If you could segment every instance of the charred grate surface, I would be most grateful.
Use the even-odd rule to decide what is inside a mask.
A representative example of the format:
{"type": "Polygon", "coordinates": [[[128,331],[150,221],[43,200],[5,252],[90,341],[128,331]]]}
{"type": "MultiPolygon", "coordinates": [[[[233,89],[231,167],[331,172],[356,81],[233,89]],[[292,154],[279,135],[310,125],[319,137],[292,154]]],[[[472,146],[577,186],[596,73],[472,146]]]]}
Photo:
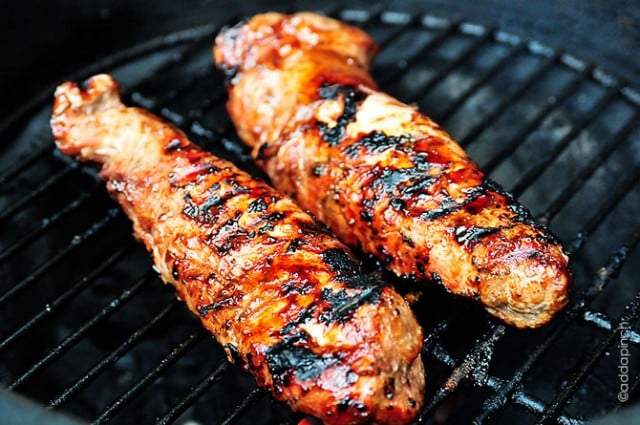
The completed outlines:
{"type": "MultiPolygon", "coordinates": [[[[382,46],[372,72],[383,89],[407,102],[413,102],[447,129],[491,176],[516,195],[567,244],[575,276],[570,305],[550,324],[534,331],[517,331],[493,320],[472,302],[447,296],[440,288],[428,287],[414,308],[426,332],[423,351],[428,375],[423,423],[446,417],[447,423],[549,423],[576,424],[619,408],[625,401],[638,399],[640,340],[638,317],[640,310],[640,218],[640,93],[620,80],[566,52],[470,22],[388,11],[340,10],[332,15],[364,27],[382,46]]],[[[295,424],[302,420],[256,388],[251,378],[228,365],[222,350],[150,271],[149,256],[132,240],[129,222],[107,196],[93,169],[70,162],[54,149],[48,126],[50,97],[0,125],[0,268],[4,278],[0,284],[0,383],[42,403],[96,423],[173,422],[295,424]]],[[[224,87],[211,62],[210,43],[217,28],[206,26],[138,45],[69,78],[81,79],[99,71],[111,72],[122,84],[126,101],[149,109],[184,129],[194,141],[261,177],[226,116],[224,87]]]]}

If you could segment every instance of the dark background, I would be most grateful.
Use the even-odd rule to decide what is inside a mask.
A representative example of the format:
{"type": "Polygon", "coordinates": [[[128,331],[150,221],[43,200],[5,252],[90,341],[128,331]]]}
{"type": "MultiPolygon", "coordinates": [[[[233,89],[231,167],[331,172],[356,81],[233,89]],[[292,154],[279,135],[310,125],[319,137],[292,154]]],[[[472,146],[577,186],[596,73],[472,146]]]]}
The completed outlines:
{"type": "Polygon", "coordinates": [[[111,0],[80,1],[65,0],[5,1],[0,16],[0,89],[4,100],[0,104],[0,117],[8,116],[35,95],[48,90],[80,68],[127,47],[166,33],[207,23],[224,21],[233,15],[248,15],[259,11],[295,9],[299,10],[342,5],[351,8],[383,7],[392,10],[423,12],[445,17],[461,17],[471,21],[495,26],[528,39],[536,39],[556,48],[563,48],[581,58],[593,61],[614,75],[629,79],[633,87],[640,87],[640,1],[634,0],[519,0],[451,1],[443,0],[378,2],[355,0],[343,1],[325,0],[321,2],[304,0],[294,2],[267,0],[256,1],[228,0],[219,1],[209,0],[159,1],[111,0]]]}

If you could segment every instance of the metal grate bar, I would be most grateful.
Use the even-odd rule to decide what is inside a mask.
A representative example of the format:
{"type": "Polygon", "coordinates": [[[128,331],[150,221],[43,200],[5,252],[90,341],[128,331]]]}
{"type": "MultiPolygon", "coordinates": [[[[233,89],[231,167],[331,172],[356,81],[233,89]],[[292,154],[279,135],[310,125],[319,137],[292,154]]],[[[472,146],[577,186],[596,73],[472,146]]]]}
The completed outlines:
{"type": "Polygon", "coordinates": [[[610,156],[638,124],[638,120],[640,117],[640,111],[636,110],[632,117],[616,133],[605,145],[601,151],[575,176],[569,184],[551,203],[543,215],[539,216],[539,220],[544,223],[550,222],[587,181],[587,180],[610,156]]]}
{"type": "Polygon", "coordinates": [[[433,329],[425,338],[423,342],[422,354],[427,355],[428,353],[439,340],[444,333],[447,329],[449,325],[449,321],[446,319],[439,322],[433,329]]]}
{"type": "MultiPolygon", "coordinates": [[[[172,121],[175,125],[182,126],[185,124],[186,120],[183,115],[174,112],[168,108],[163,108],[160,106],[165,105],[176,98],[182,93],[204,78],[211,77],[211,67],[206,67],[197,73],[184,84],[177,89],[170,91],[163,97],[154,99],[147,96],[141,93],[134,87],[131,91],[131,100],[141,106],[156,112],[164,118],[172,121]]],[[[216,105],[216,101],[224,95],[224,89],[214,95],[215,99],[207,98],[198,109],[202,113],[208,109],[216,105]]],[[[404,29],[400,28],[385,39],[381,41],[380,46],[384,46],[402,33],[404,29]]],[[[365,26],[371,23],[376,18],[371,16],[365,24],[365,26]]],[[[154,72],[154,75],[158,73],[154,72]]]]}
{"type": "Polygon", "coordinates": [[[18,175],[30,167],[36,162],[41,159],[46,155],[51,153],[54,148],[54,144],[46,144],[36,151],[31,152],[26,156],[18,159],[5,169],[5,170],[0,176],[0,187],[7,183],[11,179],[18,175]]]}
{"type": "Polygon", "coordinates": [[[459,22],[449,23],[444,29],[439,32],[430,40],[417,52],[410,57],[407,58],[402,64],[402,68],[398,67],[399,69],[395,72],[390,72],[388,77],[384,77],[378,78],[378,86],[382,87],[390,83],[391,81],[396,80],[403,75],[410,69],[412,64],[424,55],[429,53],[429,51],[436,47],[447,39],[454,31],[459,29],[459,22]]]}
{"type": "MultiPolygon", "coordinates": [[[[519,390],[515,391],[513,396],[515,404],[524,408],[530,412],[538,414],[544,410],[545,404],[541,401],[519,390]]],[[[586,423],[582,418],[570,417],[564,415],[556,416],[557,423],[564,425],[582,425],[586,423]]],[[[495,389],[500,387],[505,382],[501,379],[489,376],[487,380],[486,385],[488,388],[495,389]]]]}
{"type": "Polygon", "coordinates": [[[77,163],[73,162],[68,165],[40,184],[26,195],[21,197],[17,201],[10,203],[11,206],[0,213],[0,222],[2,222],[11,216],[23,210],[25,206],[31,203],[43,193],[51,188],[55,184],[71,173],[71,171],[79,167],[77,163]]]}
{"type": "MultiPolygon", "coordinates": [[[[185,49],[179,52],[169,60],[145,75],[134,85],[129,87],[122,91],[122,97],[125,98],[138,87],[146,83],[158,75],[158,73],[166,71],[173,66],[179,65],[191,55],[196,52],[201,42],[208,41],[209,39],[206,34],[206,29],[203,33],[197,34],[193,40],[183,40],[180,42],[176,37],[175,45],[187,42],[191,42],[185,49]]],[[[9,167],[4,173],[0,174],[0,185],[4,184],[8,180],[25,171],[37,161],[53,151],[56,145],[52,143],[46,143],[37,151],[23,158],[19,159],[9,167]]],[[[133,55],[130,59],[134,59],[138,55],[133,55]]],[[[145,51],[138,54],[150,53],[145,51]]],[[[166,47],[162,43],[159,47],[166,47]]],[[[73,162],[71,166],[76,166],[73,162]]],[[[49,97],[46,101],[49,102],[49,97]]],[[[150,50],[157,50],[152,48],[150,50]]],[[[101,68],[108,68],[106,66],[101,68]]],[[[96,71],[88,73],[91,74],[96,71]]]]}
{"type": "Polygon", "coordinates": [[[527,360],[515,371],[512,378],[499,387],[494,395],[487,399],[483,405],[483,411],[473,423],[482,423],[494,412],[503,407],[508,401],[514,391],[537,361],[551,346],[571,323],[575,320],[586,307],[619,272],[627,259],[629,254],[637,245],[640,239],[640,228],[627,242],[612,255],[606,265],[598,270],[590,286],[583,291],[581,295],[571,306],[562,313],[561,322],[537,349],[528,356],[527,360]]]}
{"type": "MultiPolygon", "coordinates": [[[[163,108],[160,106],[165,105],[176,98],[186,90],[190,88],[203,78],[211,77],[211,67],[203,68],[202,73],[198,73],[185,84],[176,90],[167,93],[169,94],[159,99],[154,99],[142,93],[134,88],[131,92],[131,100],[141,106],[154,111],[164,118],[169,120],[179,126],[184,126],[187,120],[184,116],[175,112],[168,108],[163,108]]],[[[220,90],[203,100],[202,104],[190,111],[190,114],[195,118],[215,106],[221,100],[225,93],[223,86],[220,85],[220,90]]],[[[379,42],[379,48],[383,48],[404,32],[405,28],[399,26],[398,29],[379,42]]],[[[375,21],[380,19],[380,13],[368,18],[364,24],[365,28],[375,21]]],[[[415,22],[415,17],[410,20],[415,22]]]]}
{"type": "Polygon", "coordinates": [[[423,96],[452,72],[456,68],[464,63],[474,51],[478,50],[481,46],[494,37],[495,30],[491,29],[492,30],[484,30],[483,35],[477,37],[453,60],[439,70],[437,74],[428,81],[424,86],[420,88],[420,92],[417,96],[413,96],[409,101],[413,101],[423,96]]]}
{"type": "MultiPolygon", "coordinates": [[[[510,141],[481,168],[488,174],[493,170],[517,148],[549,115],[552,111],[556,110],[557,105],[563,102],[571,96],[577,89],[589,70],[585,69],[569,83],[562,88],[558,94],[553,96],[553,100],[548,101],[541,109],[539,109],[534,117],[512,137],[510,137],[510,141]]],[[[571,129],[581,129],[588,124],[584,119],[571,129]]],[[[601,106],[600,104],[592,109],[597,109],[601,106]]]]}
{"type": "Polygon", "coordinates": [[[248,409],[254,404],[255,404],[260,397],[264,396],[264,392],[259,388],[255,388],[228,414],[225,418],[218,422],[218,425],[230,425],[248,409]]]}
{"type": "Polygon", "coordinates": [[[0,353],[17,339],[21,337],[35,326],[43,321],[47,317],[73,298],[77,294],[85,288],[103,272],[109,268],[119,260],[132,246],[131,242],[129,245],[121,248],[114,253],[96,268],[86,275],[54,300],[47,304],[29,320],[4,339],[0,344],[0,353]]]}
{"type": "Polygon", "coordinates": [[[192,333],[182,342],[178,345],[166,356],[160,361],[158,365],[137,381],[135,385],[113,401],[104,409],[100,415],[92,424],[101,424],[107,422],[131,400],[139,394],[156,379],[165,370],[177,361],[194,345],[202,339],[207,332],[201,327],[192,333]]]}
{"type": "Polygon", "coordinates": [[[569,243],[567,249],[570,256],[581,248],[593,232],[600,224],[614,209],[614,208],[627,193],[637,184],[640,177],[640,164],[637,164],[620,184],[616,185],[615,187],[606,199],[600,203],[600,207],[592,217],[587,222],[582,229],[573,240],[569,243]]]}
{"type": "Polygon", "coordinates": [[[625,307],[626,313],[621,316],[615,329],[611,330],[606,338],[603,339],[594,349],[591,355],[572,375],[562,386],[552,402],[546,408],[536,423],[542,425],[546,423],[556,416],[561,408],[567,404],[574,393],[587,375],[593,368],[596,362],[602,357],[607,349],[615,340],[618,335],[623,329],[621,324],[634,321],[640,314],[640,292],[636,294],[633,301],[625,307]]]}
{"type": "MultiPolygon", "coordinates": [[[[212,42],[208,37],[203,37],[203,38],[196,40],[185,48],[171,57],[169,61],[165,62],[157,68],[151,69],[151,71],[146,74],[134,85],[126,89],[122,93],[122,98],[127,98],[134,92],[140,90],[144,91],[144,85],[152,81],[161,73],[169,71],[173,67],[177,67],[182,65],[187,61],[195,54],[205,47],[205,42],[207,46],[212,42]]],[[[194,79],[201,74],[196,72],[195,76],[190,78],[194,79]]],[[[163,100],[158,100],[159,104],[163,102],[163,100]]],[[[167,91],[166,93],[171,93],[171,91],[167,91]]]]}
{"type": "MultiPolygon", "coordinates": [[[[167,104],[177,98],[186,91],[195,85],[200,81],[211,76],[212,70],[211,66],[205,66],[193,73],[193,74],[181,84],[179,86],[165,92],[164,96],[156,97],[150,97],[141,93],[142,90],[136,90],[131,92],[131,100],[141,106],[148,110],[156,112],[163,111],[166,109],[161,107],[167,104]]],[[[177,125],[182,125],[182,122],[176,122],[177,125]]]]}
{"type": "Polygon", "coordinates": [[[486,380],[486,375],[488,371],[488,363],[482,361],[490,357],[495,344],[505,333],[505,326],[492,324],[491,328],[465,357],[459,364],[454,367],[449,377],[437,391],[433,397],[426,403],[420,414],[419,421],[424,421],[431,414],[433,410],[445,397],[456,389],[462,381],[466,380],[472,375],[477,375],[474,380],[481,381],[486,380]]]}
{"type": "MultiPolygon", "coordinates": [[[[518,389],[514,392],[513,397],[514,402],[518,405],[525,408],[533,413],[541,413],[544,409],[544,403],[518,389]]],[[[473,379],[474,384],[494,390],[497,390],[505,384],[503,379],[482,373],[473,373],[469,376],[473,379]]],[[[431,353],[433,357],[447,366],[452,369],[456,368],[457,361],[441,346],[436,344],[431,353]]],[[[563,424],[578,425],[584,422],[576,418],[569,418],[565,416],[559,416],[557,421],[563,424]]],[[[480,342],[475,347],[482,346],[482,342],[480,342]]],[[[432,411],[436,406],[437,402],[431,409],[432,411]]],[[[422,421],[427,418],[421,418],[422,421]]],[[[439,391],[444,389],[443,386],[439,391]]]]}
{"type": "Polygon", "coordinates": [[[476,125],[462,138],[458,142],[461,147],[465,147],[472,143],[481,133],[491,126],[500,115],[516,101],[523,96],[532,85],[542,78],[542,77],[557,61],[559,57],[559,53],[555,52],[552,56],[546,57],[546,61],[524,80],[522,81],[517,89],[509,94],[505,95],[492,112],[476,125]]]}
{"type": "Polygon", "coordinates": [[[126,302],[140,291],[151,279],[153,275],[149,272],[130,287],[130,288],[123,291],[121,295],[106,306],[96,315],[73,333],[68,336],[57,346],[51,350],[40,360],[19,377],[8,385],[8,389],[15,389],[21,385],[39,371],[46,367],[63,354],[84,337],[89,330],[98,323],[109,316],[123,306],[126,302]]]}
{"type": "Polygon", "coordinates": [[[590,301],[600,293],[611,279],[616,277],[628,259],[629,254],[637,247],[640,240],[640,228],[637,228],[636,230],[628,239],[610,258],[606,266],[600,268],[597,272],[593,283],[588,289],[586,293],[587,300],[590,301]]]}
{"type": "Polygon", "coordinates": [[[66,216],[81,207],[95,192],[95,190],[98,186],[97,183],[90,191],[82,193],[76,198],[56,212],[48,217],[41,220],[39,226],[34,229],[0,253],[0,263],[4,262],[30,242],[37,238],[48,229],[54,225],[55,225],[66,216]]]}
{"type": "Polygon", "coordinates": [[[82,245],[86,241],[103,229],[120,214],[119,209],[113,208],[108,211],[107,215],[92,225],[82,233],[73,237],[70,243],[59,251],[52,257],[39,266],[30,274],[14,285],[7,291],[0,296],[0,306],[10,300],[18,293],[23,290],[43,275],[52,267],[57,264],[82,245]]]}
{"type": "MultiPolygon", "coordinates": [[[[394,40],[405,32],[408,27],[416,25],[417,21],[416,16],[410,16],[408,20],[400,25],[399,24],[389,23],[384,20],[383,11],[379,11],[374,14],[370,14],[366,19],[354,23],[358,24],[361,28],[365,30],[372,25],[379,25],[381,24],[387,27],[391,26],[395,27],[395,31],[388,35],[383,39],[377,41],[378,50],[382,50],[394,40]]],[[[344,20],[341,16],[337,18],[344,20]]]]}
{"type": "Polygon", "coordinates": [[[179,305],[176,301],[172,301],[152,318],[141,327],[133,333],[118,347],[88,370],[83,373],[81,377],[63,391],[55,398],[49,402],[49,407],[54,408],[59,408],[64,404],[74,395],[95,379],[102,371],[114,363],[147,333],[152,328],[164,318],[179,305]]]}
{"type": "MultiPolygon", "coordinates": [[[[547,70],[549,66],[553,64],[553,60],[551,60],[537,69],[534,75],[541,74],[547,70]]],[[[526,406],[530,406],[531,403],[528,396],[522,395],[522,400],[519,400],[519,404],[526,406]]],[[[214,137],[214,132],[210,130],[207,133],[209,137],[214,137]]],[[[528,82],[531,77],[528,78],[525,83],[524,86],[528,86],[527,82],[528,82]]],[[[531,81],[533,83],[537,77],[531,81]]],[[[204,130],[208,130],[207,129],[203,127],[204,130]]],[[[542,410],[538,410],[538,412],[540,411],[542,410]]]]}
{"type": "Polygon", "coordinates": [[[196,385],[191,387],[184,398],[180,400],[176,403],[167,411],[163,415],[156,418],[155,425],[161,425],[170,424],[213,385],[220,380],[230,367],[230,365],[226,360],[218,366],[214,368],[196,385]]]}
{"type": "MultiPolygon", "coordinates": [[[[186,43],[193,43],[206,37],[210,37],[212,33],[216,31],[217,24],[206,24],[197,27],[157,37],[128,49],[119,52],[103,60],[101,60],[73,75],[71,79],[78,80],[97,73],[102,72],[106,69],[112,69],[124,63],[135,61],[140,57],[164,49],[171,48],[178,45],[186,43]]],[[[4,134],[14,127],[26,116],[34,113],[37,107],[41,107],[49,103],[53,87],[51,89],[41,93],[35,98],[19,109],[12,115],[0,123],[0,135],[4,134]]]]}
{"type": "Polygon", "coordinates": [[[451,103],[440,113],[436,115],[433,115],[434,121],[441,123],[445,122],[470,98],[481,88],[483,87],[503,69],[509,62],[513,61],[516,56],[522,53],[525,49],[524,44],[519,44],[514,48],[510,49],[508,53],[496,62],[481,75],[470,87],[465,90],[465,93],[456,99],[451,103]]]}
{"type": "Polygon", "coordinates": [[[541,173],[547,169],[556,157],[560,155],[591,122],[595,121],[602,112],[613,100],[618,93],[614,90],[609,90],[605,96],[599,100],[596,106],[591,109],[587,115],[578,120],[568,133],[563,137],[557,143],[545,157],[542,161],[537,164],[525,173],[523,177],[518,181],[511,191],[515,196],[520,196],[524,190],[528,187],[538,178],[541,173]]]}
{"type": "MultiPolygon", "coordinates": [[[[598,329],[607,331],[613,329],[613,324],[609,318],[605,315],[599,312],[591,310],[585,310],[582,315],[581,318],[584,322],[598,329]]],[[[635,345],[640,345],[640,333],[634,329],[630,329],[626,332],[629,338],[629,342],[635,345]]]]}
{"type": "Polygon", "coordinates": [[[224,96],[226,93],[222,86],[218,85],[216,91],[206,98],[195,108],[191,111],[191,118],[199,118],[206,112],[214,108],[218,103],[223,101],[224,96]]]}

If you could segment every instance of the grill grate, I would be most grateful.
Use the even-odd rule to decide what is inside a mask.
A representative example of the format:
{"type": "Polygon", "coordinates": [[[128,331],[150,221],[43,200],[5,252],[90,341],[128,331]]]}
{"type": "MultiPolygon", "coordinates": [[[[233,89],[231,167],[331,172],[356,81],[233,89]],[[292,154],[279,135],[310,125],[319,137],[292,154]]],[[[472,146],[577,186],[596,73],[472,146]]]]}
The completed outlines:
{"type": "MultiPolygon", "coordinates": [[[[564,240],[572,255],[575,278],[571,304],[547,327],[522,333],[496,322],[467,300],[452,299],[439,288],[427,288],[414,308],[426,331],[423,354],[429,376],[422,422],[443,417],[458,423],[582,423],[585,418],[616,410],[620,405],[617,342],[628,341],[632,355],[639,354],[640,337],[636,325],[640,309],[640,288],[637,284],[640,200],[640,95],[626,84],[568,54],[497,30],[466,22],[386,11],[340,10],[333,15],[366,28],[379,42],[382,51],[372,71],[380,86],[404,100],[415,102],[450,131],[493,178],[515,193],[564,240]]],[[[7,277],[0,287],[2,384],[58,409],[63,409],[99,424],[112,419],[128,424],[155,417],[158,423],[171,423],[179,418],[221,423],[296,423],[301,419],[254,387],[251,379],[228,364],[221,349],[149,271],[150,261],[130,236],[130,224],[108,198],[91,168],[72,163],[54,150],[48,131],[49,100],[47,96],[0,126],[3,143],[0,202],[0,268],[7,277]]],[[[220,75],[213,73],[209,45],[217,28],[206,26],[140,45],[85,70],[76,80],[99,71],[110,71],[123,83],[125,100],[149,109],[186,130],[194,141],[261,177],[233,130],[224,111],[224,90],[220,75]]],[[[639,368],[632,356],[628,379],[631,400],[638,398],[639,368]]]]}

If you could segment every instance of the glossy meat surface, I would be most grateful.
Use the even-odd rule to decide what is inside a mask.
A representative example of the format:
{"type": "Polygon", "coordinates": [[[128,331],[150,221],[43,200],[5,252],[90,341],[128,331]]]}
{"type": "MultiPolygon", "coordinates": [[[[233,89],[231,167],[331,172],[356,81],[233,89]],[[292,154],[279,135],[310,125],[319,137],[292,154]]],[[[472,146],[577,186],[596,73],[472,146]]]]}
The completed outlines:
{"type": "Polygon", "coordinates": [[[113,197],[120,203],[132,221],[135,236],[146,245],[163,280],[175,286],[178,295],[225,349],[230,360],[253,374],[258,383],[295,410],[311,414],[328,423],[343,424],[370,422],[397,424],[409,422],[421,407],[424,387],[424,371],[421,359],[422,333],[409,307],[393,289],[362,274],[350,251],[330,233],[327,228],[287,198],[230,164],[192,145],[183,133],[142,109],[124,107],[120,100],[116,82],[108,74],[91,78],[85,91],[69,82],[57,89],[51,125],[58,147],[66,154],[102,164],[101,175],[113,197]]]}
{"type": "Polygon", "coordinates": [[[537,327],[546,322],[566,304],[569,279],[568,259],[558,241],[547,229],[535,223],[527,209],[486,177],[442,128],[415,109],[379,91],[368,73],[369,62],[376,51],[375,43],[361,30],[322,16],[306,13],[291,15],[267,13],[223,31],[217,38],[213,58],[228,77],[229,113],[242,139],[254,149],[254,157],[269,175],[275,187],[292,197],[326,223],[343,241],[377,257],[397,275],[440,283],[453,293],[479,299],[490,313],[517,327],[537,327]]]}

